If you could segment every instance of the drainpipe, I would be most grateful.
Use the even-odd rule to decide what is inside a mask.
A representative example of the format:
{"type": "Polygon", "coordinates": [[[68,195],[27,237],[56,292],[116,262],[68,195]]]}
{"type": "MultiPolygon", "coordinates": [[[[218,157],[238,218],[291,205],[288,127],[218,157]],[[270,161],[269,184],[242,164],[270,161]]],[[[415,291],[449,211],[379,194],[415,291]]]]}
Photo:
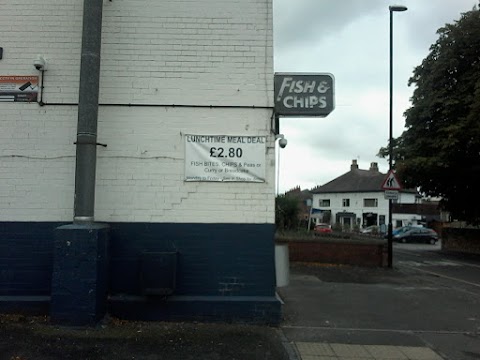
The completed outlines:
{"type": "Polygon", "coordinates": [[[79,95],[76,152],[75,192],[74,207],[74,223],[94,223],[95,186],[96,168],[96,157],[99,89],[102,21],[103,0],[84,0],[82,41],[79,95]]]}

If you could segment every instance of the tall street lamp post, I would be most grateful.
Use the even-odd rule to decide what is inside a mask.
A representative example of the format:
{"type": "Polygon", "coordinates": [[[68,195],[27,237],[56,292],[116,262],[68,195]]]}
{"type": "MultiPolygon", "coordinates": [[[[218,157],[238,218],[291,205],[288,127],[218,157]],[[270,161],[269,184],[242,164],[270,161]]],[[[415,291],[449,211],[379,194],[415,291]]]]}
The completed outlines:
{"type": "MultiPolygon", "coordinates": [[[[393,135],[393,12],[402,12],[407,10],[407,6],[397,5],[393,5],[389,6],[390,22],[390,65],[389,88],[390,98],[389,113],[389,171],[391,171],[393,167],[393,145],[392,141],[393,135]]],[[[393,200],[389,199],[388,222],[388,267],[391,268],[392,266],[393,250],[392,221],[392,201],[393,200]]]]}

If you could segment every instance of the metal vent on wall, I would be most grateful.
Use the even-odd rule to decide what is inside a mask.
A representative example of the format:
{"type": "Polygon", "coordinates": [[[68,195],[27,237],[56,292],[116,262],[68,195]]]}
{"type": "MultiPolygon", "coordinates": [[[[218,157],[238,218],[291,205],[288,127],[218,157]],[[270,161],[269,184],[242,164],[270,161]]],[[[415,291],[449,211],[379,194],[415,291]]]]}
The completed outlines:
{"type": "Polygon", "coordinates": [[[143,294],[150,296],[169,296],[175,291],[176,275],[178,252],[146,252],[142,254],[141,269],[141,281],[143,294]]]}

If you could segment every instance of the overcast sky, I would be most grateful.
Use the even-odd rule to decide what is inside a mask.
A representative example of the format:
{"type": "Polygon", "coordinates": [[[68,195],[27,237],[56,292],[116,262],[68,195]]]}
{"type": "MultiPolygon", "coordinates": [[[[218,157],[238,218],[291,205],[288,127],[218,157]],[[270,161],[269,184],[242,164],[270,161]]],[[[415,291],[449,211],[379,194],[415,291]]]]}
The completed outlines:
{"type": "Polygon", "coordinates": [[[378,162],[380,171],[386,173],[388,169],[388,159],[382,159],[376,156],[380,147],[388,145],[389,127],[389,5],[404,5],[408,7],[408,11],[394,13],[394,105],[393,132],[394,138],[402,134],[404,127],[404,112],[410,105],[410,99],[414,88],[407,85],[415,67],[428,55],[430,46],[439,38],[436,32],[439,28],[460,18],[461,13],[471,10],[478,0],[401,0],[395,1],[377,0],[274,0],[274,59],[276,72],[324,72],[333,74],[335,78],[335,110],[325,118],[280,118],[280,131],[288,140],[288,146],[280,151],[280,175],[279,192],[282,193],[298,185],[303,189],[309,189],[317,185],[322,185],[350,170],[351,159],[357,159],[360,169],[368,169],[371,162],[378,162]]]}

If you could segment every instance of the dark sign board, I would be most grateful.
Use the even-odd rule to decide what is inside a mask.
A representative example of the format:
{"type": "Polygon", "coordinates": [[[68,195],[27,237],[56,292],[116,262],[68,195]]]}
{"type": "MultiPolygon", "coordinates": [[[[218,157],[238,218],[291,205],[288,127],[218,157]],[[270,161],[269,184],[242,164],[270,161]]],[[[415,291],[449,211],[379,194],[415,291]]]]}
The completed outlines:
{"type": "Polygon", "coordinates": [[[326,73],[276,73],[274,79],[275,109],[276,114],[282,116],[295,116],[326,117],[334,108],[334,78],[332,74],[326,73]]]}

